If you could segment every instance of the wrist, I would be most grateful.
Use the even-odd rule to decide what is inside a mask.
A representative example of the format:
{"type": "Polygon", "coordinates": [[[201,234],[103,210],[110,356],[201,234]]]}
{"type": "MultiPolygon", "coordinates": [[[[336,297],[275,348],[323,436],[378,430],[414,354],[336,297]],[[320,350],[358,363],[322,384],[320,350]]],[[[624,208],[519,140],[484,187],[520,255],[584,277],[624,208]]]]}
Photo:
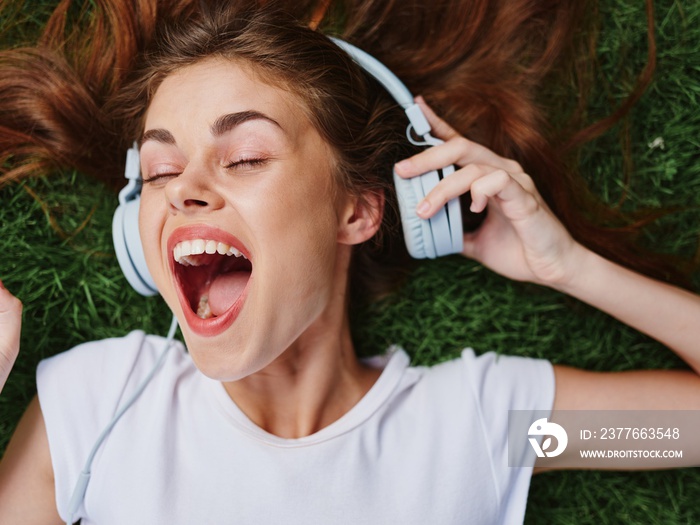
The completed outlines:
{"type": "Polygon", "coordinates": [[[582,294],[590,284],[594,274],[602,258],[588,248],[573,240],[566,253],[562,257],[562,263],[558,272],[554,273],[540,283],[551,288],[563,293],[577,297],[582,294]]]}

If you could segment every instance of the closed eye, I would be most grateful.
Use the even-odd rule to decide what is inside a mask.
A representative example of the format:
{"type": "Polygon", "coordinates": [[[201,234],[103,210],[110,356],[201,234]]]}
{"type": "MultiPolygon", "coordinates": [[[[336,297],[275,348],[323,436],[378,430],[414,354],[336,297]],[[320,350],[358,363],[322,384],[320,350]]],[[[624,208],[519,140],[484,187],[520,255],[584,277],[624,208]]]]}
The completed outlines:
{"type": "Polygon", "coordinates": [[[262,166],[268,162],[268,158],[258,157],[253,157],[251,158],[245,158],[239,159],[230,163],[225,166],[226,169],[253,169],[262,166]]]}
{"type": "Polygon", "coordinates": [[[150,184],[158,182],[161,183],[165,183],[169,178],[177,177],[180,173],[158,173],[144,178],[143,181],[144,184],[150,184]]]}
{"type": "MultiPolygon", "coordinates": [[[[261,157],[255,157],[251,158],[243,158],[230,163],[224,166],[225,169],[240,170],[253,169],[265,165],[269,159],[261,157]]],[[[144,177],[143,182],[145,184],[159,183],[164,184],[171,178],[177,177],[181,173],[178,171],[170,172],[156,173],[147,177],[144,177]]]]}

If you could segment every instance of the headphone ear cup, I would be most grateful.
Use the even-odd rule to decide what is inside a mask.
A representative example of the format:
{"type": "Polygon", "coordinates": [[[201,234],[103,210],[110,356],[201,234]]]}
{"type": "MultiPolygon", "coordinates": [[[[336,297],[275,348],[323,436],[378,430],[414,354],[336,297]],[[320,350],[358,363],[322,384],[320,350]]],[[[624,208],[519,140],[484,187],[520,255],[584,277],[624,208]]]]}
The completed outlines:
{"type": "Polygon", "coordinates": [[[424,197],[422,185],[418,177],[403,179],[394,172],[393,176],[406,246],[410,255],[415,259],[430,258],[435,258],[436,254],[429,221],[422,219],[416,215],[415,211],[418,204],[424,197]]]}
{"type": "MultiPolygon", "coordinates": [[[[451,241],[451,254],[458,254],[463,252],[463,237],[464,233],[463,229],[461,207],[461,203],[459,197],[449,200],[445,207],[447,211],[451,241]]],[[[455,173],[455,167],[451,165],[442,169],[441,178],[444,178],[455,173]]]]}
{"type": "MultiPolygon", "coordinates": [[[[429,223],[430,231],[430,237],[435,253],[437,257],[448,255],[452,253],[452,242],[449,217],[448,219],[447,207],[443,206],[440,210],[435,213],[427,220],[422,221],[429,223]]],[[[419,181],[422,190],[422,194],[427,196],[439,183],[441,179],[437,171],[433,170],[412,179],[419,181]]]]}
{"type": "MultiPolygon", "coordinates": [[[[415,212],[416,206],[442,178],[454,172],[454,166],[447,166],[438,172],[434,171],[409,179],[403,179],[394,174],[394,180],[406,245],[410,255],[415,258],[431,258],[461,252],[463,245],[463,231],[459,199],[453,199],[430,219],[424,220],[418,217],[415,212]]],[[[351,56],[367,73],[375,78],[404,110],[409,122],[406,132],[408,141],[417,146],[436,146],[444,142],[430,135],[431,129],[430,123],[406,86],[383,64],[367,53],[344,41],[331,37],[334,42],[351,56]],[[421,141],[412,137],[422,137],[421,141]]]]}
{"type": "Polygon", "coordinates": [[[140,294],[144,296],[152,296],[159,293],[147,267],[139,232],[138,225],[139,203],[141,199],[137,198],[117,207],[113,219],[113,239],[116,255],[121,268],[130,285],[140,294]]]}
{"type": "MultiPolygon", "coordinates": [[[[416,215],[415,211],[418,204],[440,181],[440,175],[435,170],[407,180],[402,178],[394,172],[393,176],[397,195],[406,245],[410,255],[415,258],[432,258],[461,252],[463,248],[463,234],[461,216],[461,206],[458,198],[451,200],[428,220],[422,219],[416,215]]],[[[454,173],[454,166],[449,166],[442,169],[443,177],[454,173]]]]}

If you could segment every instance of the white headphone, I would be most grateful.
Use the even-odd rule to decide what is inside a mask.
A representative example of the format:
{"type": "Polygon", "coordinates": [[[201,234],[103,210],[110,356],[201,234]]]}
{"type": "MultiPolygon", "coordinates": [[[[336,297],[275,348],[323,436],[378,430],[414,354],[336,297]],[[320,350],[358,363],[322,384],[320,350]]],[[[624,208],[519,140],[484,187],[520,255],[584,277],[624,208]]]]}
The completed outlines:
{"type": "MultiPolygon", "coordinates": [[[[463,233],[460,204],[457,198],[451,200],[429,220],[422,219],[416,215],[415,210],[418,204],[442,179],[455,171],[453,165],[409,179],[403,179],[394,173],[393,177],[397,195],[406,245],[410,255],[415,258],[432,258],[461,252],[463,248],[463,233]]],[[[127,152],[125,175],[129,182],[119,193],[119,205],[113,217],[113,240],[118,261],[128,281],[136,291],[145,296],[157,295],[158,291],[146,265],[138,228],[139,201],[142,182],[140,171],[138,148],[135,143],[127,152]]],[[[409,141],[415,145],[432,147],[444,142],[430,135],[431,127],[408,89],[389,69],[369,54],[342,40],[331,38],[335,43],[352,57],[356,63],[376,79],[404,109],[409,121],[406,134],[409,141]],[[421,142],[413,138],[414,134],[423,138],[421,142]]]]}
{"type": "Polygon", "coordinates": [[[139,232],[138,221],[140,198],[142,183],[138,145],[135,143],[127,152],[125,171],[125,176],[129,181],[119,194],[119,205],[115,211],[112,224],[113,241],[118,261],[122,270],[130,285],[141,295],[150,296],[158,294],[157,288],[147,267],[139,232]]]}

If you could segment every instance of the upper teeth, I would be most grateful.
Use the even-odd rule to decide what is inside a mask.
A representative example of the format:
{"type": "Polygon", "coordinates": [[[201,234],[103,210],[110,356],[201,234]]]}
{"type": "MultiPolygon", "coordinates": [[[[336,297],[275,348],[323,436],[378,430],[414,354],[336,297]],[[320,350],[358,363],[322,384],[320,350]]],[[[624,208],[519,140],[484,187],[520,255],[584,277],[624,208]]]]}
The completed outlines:
{"type": "Polygon", "coordinates": [[[225,243],[213,240],[199,239],[187,240],[178,243],[173,250],[173,255],[176,262],[187,264],[192,264],[192,260],[189,257],[190,255],[209,254],[217,253],[221,255],[241,257],[247,258],[237,249],[225,243]]]}

